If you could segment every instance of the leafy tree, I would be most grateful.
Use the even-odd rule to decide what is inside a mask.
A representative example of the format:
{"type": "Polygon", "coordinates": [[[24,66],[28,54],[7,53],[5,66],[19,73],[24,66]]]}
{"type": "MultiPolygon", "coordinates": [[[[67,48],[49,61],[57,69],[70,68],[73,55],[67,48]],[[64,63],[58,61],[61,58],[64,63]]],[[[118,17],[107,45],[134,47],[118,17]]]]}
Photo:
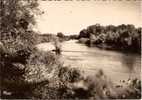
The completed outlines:
{"type": "Polygon", "coordinates": [[[89,34],[87,30],[85,29],[84,29],[80,31],[79,38],[89,38],[89,34]]]}
{"type": "Polygon", "coordinates": [[[30,27],[31,26],[35,24],[35,20],[34,18],[35,14],[40,14],[40,10],[38,8],[38,1],[36,0],[1,0],[0,3],[1,4],[0,9],[0,27],[1,25],[0,36],[1,42],[9,49],[13,51],[11,52],[16,52],[22,49],[31,49],[34,45],[36,40],[36,36],[30,27]]]}
{"type": "Polygon", "coordinates": [[[87,29],[85,29],[81,30],[79,34],[79,38],[89,38],[90,41],[92,41],[90,37],[90,36],[94,35],[96,37],[95,41],[93,40],[94,45],[98,45],[103,43],[112,47],[112,49],[121,49],[129,51],[140,52],[141,46],[141,37],[140,39],[141,35],[141,28],[135,28],[135,26],[131,24],[126,25],[124,24],[116,26],[112,25],[104,26],[99,25],[101,24],[96,24],[94,25],[88,26],[87,29]]]}
{"type": "Polygon", "coordinates": [[[64,34],[62,32],[58,32],[57,35],[57,37],[62,38],[64,38],[64,34]]]}
{"type": "Polygon", "coordinates": [[[14,31],[15,28],[18,29],[22,27],[22,28],[27,29],[29,24],[35,24],[34,16],[35,12],[38,13],[36,12],[40,10],[36,7],[38,7],[38,1],[36,0],[1,0],[0,3],[1,3],[0,12],[1,28],[3,30],[0,30],[5,32],[10,31],[14,31]]]}
{"type": "Polygon", "coordinates": [[[34,46],[36,39],[36,35],[29,26],[31,26],[35,24],[35,20],[34,19],[35,13],[38,14],[40,14],[37,12],[40,12],[37,7],[38,7],[38,1],[36,0],[0,0],[0,41],[1,45],[0,50],[0,79],[1,81],[0,86],[0,90],[2,90],[2,94],[1,97],[3,98],[5,94],[4,93],[3,91],[14,91],[21,92],[25,90],[23,74],[25,73],[25,64],[27,61],[27,59],[30,55],[34,47],[34,46]]]}

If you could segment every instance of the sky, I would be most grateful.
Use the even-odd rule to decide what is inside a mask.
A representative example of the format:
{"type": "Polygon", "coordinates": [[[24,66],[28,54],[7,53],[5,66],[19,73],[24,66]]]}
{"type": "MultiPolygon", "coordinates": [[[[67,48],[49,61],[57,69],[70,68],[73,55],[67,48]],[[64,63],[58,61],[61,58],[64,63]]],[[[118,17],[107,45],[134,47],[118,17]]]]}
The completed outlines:
{"type": "Polygon", "coordinates": [[[116,0],[107,0],[105,1],[101,0],[79,1],[75,0],[71,1],[67,1],[63,0],[59,1],[50,0],[52,1],[47,0],[45,1],[41,1],[40,4],[39,8],[43,11],[44,11],[44,14],[41,15],[36,18],[37,20],[37,24],[36,29],[41,33],[52,33],[56,34],[58,32],[62,32],[65,34],[77,34],[83,29],[90,25],[95,25],[93,24],[99,23],[102,25],[106,25],[113,24],[111,25],[129,24],[133,24],[138,27],[142,25],[141,22],[141,10],[142,12],[141,5],[142,4],[141,0],[128,0],[130,1],[124,0],[120,0],[122,1],[116,0]]]}

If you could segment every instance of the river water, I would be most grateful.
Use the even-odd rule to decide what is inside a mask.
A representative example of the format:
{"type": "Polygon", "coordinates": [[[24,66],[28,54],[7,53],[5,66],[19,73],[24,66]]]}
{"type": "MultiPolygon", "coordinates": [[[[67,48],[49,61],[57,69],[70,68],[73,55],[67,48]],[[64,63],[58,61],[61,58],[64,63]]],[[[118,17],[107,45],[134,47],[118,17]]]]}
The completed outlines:
{"type": "MultiPolygon", "coordinates": [[[[62,50],[63,50],[61,58],[64,63],[64,65],[66,65],[70,67],[74,67],[78,68],[83,71],[84,71],[85,75],[92,75],[92,76],[100,69],[102,69],[107,76],[115,83],[117,83],[121,80],[126,80],[130,78],[136,78],[140,79],[141,71],[141,56],[137,54],[124,53],[120,52],[114,51],[103,50],[96,47],[87,47],[86,45],[78,43],[77,42],[76,40],[71,40],[62,43],[62,50]]],[[[45,42],[45,44],[41,44],[42,49],[46,49],[45,50],[49,47],[45,42]]]]}

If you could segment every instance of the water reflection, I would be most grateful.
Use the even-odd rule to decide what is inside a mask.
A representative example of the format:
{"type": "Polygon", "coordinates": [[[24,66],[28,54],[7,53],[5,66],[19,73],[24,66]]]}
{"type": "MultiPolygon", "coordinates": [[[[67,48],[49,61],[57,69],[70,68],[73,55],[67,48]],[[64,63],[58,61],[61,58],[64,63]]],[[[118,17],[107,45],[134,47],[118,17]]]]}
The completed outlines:
{"type": "Polygon", "coordinates": [[[122,55],[121,60],[123,64],[123,66],[129,74],[129,78],[133,76],[132,74],[137,73],[141,73],[139,72],[141,71],[136,69],[140,69],[141,64],[139,56],[134,54],[126,54],[126,53],[122,55]]]}
{"type": "Polygon", "coordinates": [[[122,55],[122,63],[124,64],[124,68],[125,67],[130,71],[128,72],[132,72],[134,69],[134,65],[136,62],[136,57],[135,56],[131,57],[130,56],[126,54],[127,55],[123,54],[125,55],[122,55]]]}

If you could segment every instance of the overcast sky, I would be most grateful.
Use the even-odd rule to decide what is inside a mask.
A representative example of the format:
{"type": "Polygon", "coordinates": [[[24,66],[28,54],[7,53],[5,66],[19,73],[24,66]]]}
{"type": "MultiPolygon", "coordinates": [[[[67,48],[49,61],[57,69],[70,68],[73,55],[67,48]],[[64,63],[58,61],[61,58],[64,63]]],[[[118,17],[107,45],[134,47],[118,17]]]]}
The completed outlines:
{"type": "Polygon", "coordinates": [[[141,7],[140,2],[142,0],[129,0],[131,1],[123,0],[122,1],[116,0],[110,0],[104,1],[100,0],[84,1],[63,1],[65,0],[59,1],[47,1],[49,0],[40,2],[40,7],[45,13],[37,18],[37,29],[42,33],[53,33],[62,32],[68,34],[78,34],[80,30],[87,27],[87,26],[99,23],[102,25],[107,25],[111,24],[115,25],[124,24],[133,24],[137,26],[140,26],[141,24],[140,18],[141,16],[141,12],[139,11],[142,11],[140,7],[141,7]]]}

